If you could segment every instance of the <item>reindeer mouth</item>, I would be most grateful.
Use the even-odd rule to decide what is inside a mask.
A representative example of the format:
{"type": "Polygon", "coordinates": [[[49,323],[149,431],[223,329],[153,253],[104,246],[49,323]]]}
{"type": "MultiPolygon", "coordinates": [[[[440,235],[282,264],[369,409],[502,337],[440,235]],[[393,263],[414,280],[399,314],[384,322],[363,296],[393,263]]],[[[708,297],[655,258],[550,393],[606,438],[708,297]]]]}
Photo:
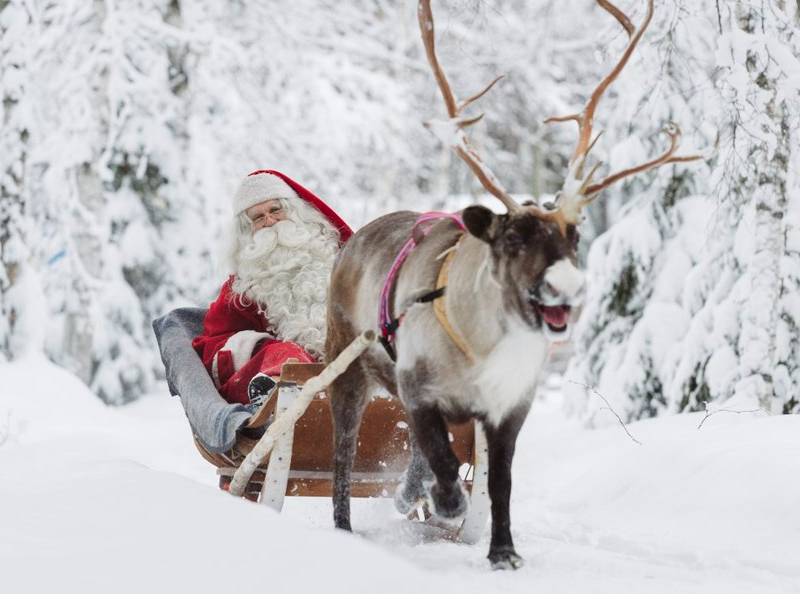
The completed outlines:
{"type": "Polygon", "coordinates": [[[565,333],[568,327],[568,321],[571,309],[569,305],[546,306],[536,302],[531,303],[546,325],[547,329],[551,332],[557,334],[565,333]]]}

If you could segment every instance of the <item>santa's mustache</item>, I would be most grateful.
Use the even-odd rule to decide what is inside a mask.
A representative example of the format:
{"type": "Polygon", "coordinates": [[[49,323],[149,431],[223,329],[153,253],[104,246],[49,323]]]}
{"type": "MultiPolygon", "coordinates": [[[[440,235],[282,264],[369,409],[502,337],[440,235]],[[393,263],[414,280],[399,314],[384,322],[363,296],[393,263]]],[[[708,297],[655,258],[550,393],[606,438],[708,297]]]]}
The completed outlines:
{"type": "Polygon", "coordinates": [[[243,295],[245,302],[254,302],[269,321],[272,328],[279,338],[294,341],[316,356],[321,358],[324,347],[326,320],[326,294],[331,267],[338,247],[335,241],[325,239],[319,235],[309,236],[309,242],[301,247],[290,248],[276,242],[280,235],[265,235],[260,233],[254,240],[256,249],[248,249],[255,257],[247,259],[241,254],[233,286],[234,293],[243,295]],[[264,251],[273,244],[273,250],[264,251]]]}
{"type": "Polygon", "coordinates": [[[260,258],[271,252],[278,246],[289,248],[296,248],[307,244],[312,238],[313,231],[306,227],[300,227],[295,223],[289,220],[283,220],[270,227],[262,228],[254,233],[251,240],[241,248],[240,258],[244,260],[252,260],[260,258]]]}

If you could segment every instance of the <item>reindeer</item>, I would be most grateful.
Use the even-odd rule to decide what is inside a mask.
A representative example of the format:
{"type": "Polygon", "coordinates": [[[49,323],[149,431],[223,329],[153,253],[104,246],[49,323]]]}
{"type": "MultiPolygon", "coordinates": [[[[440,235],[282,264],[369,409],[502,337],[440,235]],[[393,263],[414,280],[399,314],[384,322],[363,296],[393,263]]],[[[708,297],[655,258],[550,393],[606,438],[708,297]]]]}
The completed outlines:
{"type": "Polygon", "coordinates": [[[433,19],[429,0],[419,2],[419,24],[427,57],[445,103],[449,120],[428,126],[440,130],[450,128],[454,150],[468,165],[486,189],[508,209],[503,215],[476,204],[449,218],[433,220],[407,210],[382,216],[359,230],[340,253],[331,275],[326,355],[335,356],[363,330],[376,326],[382,289],[388,290],[389,313],[403,316],[396,332],[383,328],[387,352],[375,345],[358,359],[329,388],[335,426],[334,519],[336,527],[350,531],[350,476],[361,415],[375,383],[402,399],[411,423],[412,461],[395,496],[395,507],[407,514],[425,500],[434,514],[447,520],[464,516],[469,504],[459,478],[459,463],[450,447],[446,423],[479,419],[487,436],[492,525],[489,558],[492,568],[518,568],[524,562],[515,550],[510,529],[511,468],[517,436],[529,410],[550,341],[567,338],[570,328],[569,315],[584,294],[584,274],[577,268],[576,249],[581,210],[605,188],[624,177],[665,164],[697,159],[675,156],[680,131],[670,128],[671,146],[662,156],[594,182],[597,164],[584,176],[585,161],[592,146],[592,122],[598,100],[624,67],[652,17],[653,1],[649,0],[646,17],[637,30],[625,14],[606,0],[596,1],[627,30],[630,40],[621,60],[594,90],[582,113],[552,118],[548,122],[577,121],[580,135],[556,209],[547,211],[531,203],[517,203],[483,162],[465,134],[465,128],[481,119],[462,116],[463,110],[491,89],[498,79],[459,105],[435,54],[433,19]],[[399,251],[413,246],[393,283],[387,280],[399,251]]]}

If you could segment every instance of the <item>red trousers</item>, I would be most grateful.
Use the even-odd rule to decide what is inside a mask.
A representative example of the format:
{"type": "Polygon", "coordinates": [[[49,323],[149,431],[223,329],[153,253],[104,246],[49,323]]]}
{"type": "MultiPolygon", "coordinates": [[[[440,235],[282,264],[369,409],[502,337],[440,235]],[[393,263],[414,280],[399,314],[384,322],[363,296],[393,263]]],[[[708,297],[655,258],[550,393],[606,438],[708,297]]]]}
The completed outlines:
{"type": "Polygon", "coordinates": [[[250,381],[258,372],[275,377],[280,375],[281,367],[290,359],[295,359],[299,362],[306,363],[312,363],[316,361],[303,348],[292,342],[276,340],[265,340],[257,345],[250,360],[232,375],[219,389],[221,395],[230,403],[249,404],[248,387],[250,381]]]}

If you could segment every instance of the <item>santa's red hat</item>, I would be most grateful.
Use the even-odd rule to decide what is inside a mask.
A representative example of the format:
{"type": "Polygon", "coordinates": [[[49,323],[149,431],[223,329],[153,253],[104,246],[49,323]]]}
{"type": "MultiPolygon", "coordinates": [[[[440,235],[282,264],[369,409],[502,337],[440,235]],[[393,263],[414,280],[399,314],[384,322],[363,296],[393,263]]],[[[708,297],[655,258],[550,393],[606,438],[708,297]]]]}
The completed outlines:
{"type": "Polygon", "coordinates": [[[272,170],[256,170],[249,174],[242,182],[234,198],[234,213],[238,214],[257,204],[271,199],[294,198],[300,198],[312,206],[327,218],[330,223],[339,233],[341,242],[345,243],[352,234],[352,230],[337,213],[313,193],[282,173],[272,170]]]}

